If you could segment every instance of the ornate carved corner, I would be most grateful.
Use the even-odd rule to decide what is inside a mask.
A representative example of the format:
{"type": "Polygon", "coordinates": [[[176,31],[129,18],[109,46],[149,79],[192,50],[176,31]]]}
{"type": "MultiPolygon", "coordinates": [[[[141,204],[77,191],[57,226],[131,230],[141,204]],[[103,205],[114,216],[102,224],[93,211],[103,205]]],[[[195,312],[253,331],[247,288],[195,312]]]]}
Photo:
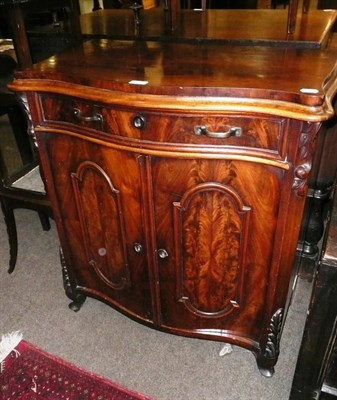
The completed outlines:
{"type": "Polygon", "coordinates": [[[274,373],[274,367],[277,362],[279,354],[279,347],[282,329],[283,313],[284,309],[280,308],[273,314],[267,332],[267,340],[265,344],[261,346],[261,350],[257,357],[257,361],[258,367],[262,375],[267,377],[271,377],[274,373]]]}
{"type": "Polygon", "coordinates": [[[76,292],[76,290],[74,286],[71,281],[68,271],[68,269],[64,256],[62,248],[60,246],[59,251],[60,259],[62,270],[63,284],[66,295],[72,301],[69,305],[69,308],[74,311],[79,311],[84,302],[86,298],[86,296],[82,294],[76,292]]]}
{"type": "Polygon", "coordinates": [[[271,359],[277,358],[279,354],[279,345],[281,333],[283,314],[283,309],[279,308],[273,315],[271,319],[269,327],[267,332],[267,342],[265,346],[264,357],[271,359]]]}
{"type": "Polygon", "coordinates": [[[28,126],[27,132],[32,138],[34,142],[34,145],[37,146],[35,133],[34,126],[32,121],[32,117],[30,111],[28,103],[27,94],[23,92],[21,92],[16,94],[16,95],[21,106],[27,118],[27,128],[28,126]]]}
{"type": "Polygon", "coordinates": [[[306,192],[307,185],[312,166],[313,150],[313,146],[314,140],[319,128],[319,124],[313,123],[302,123],[302,131],[299,140],[297,156],[295,164],[294,175],[293,188],[299,196],[304,196],[306,192]]]}

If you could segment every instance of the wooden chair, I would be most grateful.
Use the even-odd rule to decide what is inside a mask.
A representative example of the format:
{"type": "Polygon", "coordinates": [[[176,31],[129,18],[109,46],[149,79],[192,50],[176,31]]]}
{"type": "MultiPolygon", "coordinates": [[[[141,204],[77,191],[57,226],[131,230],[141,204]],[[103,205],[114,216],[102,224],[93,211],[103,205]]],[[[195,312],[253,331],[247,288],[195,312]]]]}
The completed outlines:
{"type": "Polygon", "coordinates": [[[0,201],[8,234],[10,251],[9,267],[8,272],[13,272],[16,264],[18,249],[18,244],[14,210],[18,208],[24,208],[37,211],[41,221],[42,226],[44,230],[49,230],[50,226],[49,217],[52,217],[51,205],[44,188],[43,182],[40,176],[36,153],[27,132],[27,125],[26,118],[23,111],[17,102],[15,96],[7,90],[6,84],[10,79],[16,65],[15,61],[11,57],[4,54],[0,54],[0,75],[1,79],[0,92],[0,114],[1,118],[0,133],[0,201]],[[10,134],[16,143],[19,155],[18,167],[9,167],[8,156],[6,162],[6,149],[5,144],[10,138],[10,134]],[[9,119],[5,119],[6,114],[9,119]]]}
{"type": "MultiPolygon", "coordinates": [[[[17,59],[20,69],[29,68],[32,64],[59,52],[68,47],[79,44],[82,40],[79,13],[79,4],[78,0],[39,0],[0,0],[0,32],[5,31],[13,40],[17,59]],[[42,43],[38,27],[27,33],[29,25],[31,29],[33,16],[46,11],[58,18],[57,12],[63,9],[66,22],[67,29],[63,32],[58,34],[58,28],[49,35],[43,35],[46,41],[42,43]],[[5,25],[5,30],[2,26],[5,25]]],[[[56,25],[58,21],[53,21],[56,25]]],[[[41,28],[46,30],[46,27],[41,28]]]]}

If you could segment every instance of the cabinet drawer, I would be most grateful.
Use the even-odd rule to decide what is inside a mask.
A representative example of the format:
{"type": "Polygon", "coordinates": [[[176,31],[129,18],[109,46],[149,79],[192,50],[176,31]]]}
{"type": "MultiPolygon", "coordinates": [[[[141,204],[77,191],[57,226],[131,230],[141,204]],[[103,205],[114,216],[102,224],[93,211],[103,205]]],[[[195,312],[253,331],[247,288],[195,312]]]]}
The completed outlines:
{"type": "MultiPolygon", "coordinates": [[[[164,115],[160,115],[152,113],[143,113],[138,116],[143,117],[144,125],[142,129],[142,138],[150,140],[154,137],[156,141],[183,144],[191,144],[203,146],[232,146],[264,149],[268,149],[280,153],[284,136],[286,119],[246,117],[241,116],[211,115],[172,114],[164,115]]],[[[132,120],[135,117],[130,115],[128,120],[132,120]]]]}
{"type": "Polygon", "coordinates": [[[116,118],[114,111],[91,102],[85,102],[77,99],[57,96],[40,95],[40,102],[43,114],[43,120],[46,122],[55,122],[68,125],[69,129],[72,129],[80,127],[92,129],[110,134],[116,134],[118,131],[118,127],[115,122],[116,118]]]}
{"type": "Polygon", "coordinates": [[[76,127],[83,127],[96,130],[101,133],[120,136],[139,140],[160,142],[164,143],[219,146],[232,146],[265,149],[282,154],[281,149],[286,129],[286,119],[274,117],[261,117],[225,115],[218,114],[204,115],[181,113],[165,113],[141,111],[139,112],[128,109],[122,109],[103,106],[70,98],[54,97],[48,97],[40,96],[44,120],[67,124],[76,127]]]}

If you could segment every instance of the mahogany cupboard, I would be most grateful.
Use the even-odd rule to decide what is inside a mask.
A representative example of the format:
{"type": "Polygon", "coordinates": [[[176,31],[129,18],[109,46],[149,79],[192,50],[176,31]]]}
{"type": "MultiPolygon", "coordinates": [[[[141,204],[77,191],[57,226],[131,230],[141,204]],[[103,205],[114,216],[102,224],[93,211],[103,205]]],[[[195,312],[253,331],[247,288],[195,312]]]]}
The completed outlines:
{"type": "Polygon", "coordinates": [[[36,142],[59,234],[65,287],[74,309],[79,309],[87,295],[98,298],[142,323],[171,333],[227,342],[247,348],[255,354],[259,368],[264,375],[271,376],[278,357],[281,332],[289,303],[294,274],[294,259],[317,132],[321,122],[333,116],[332,100],[336,89],[335,52],[319,50],[194,44],[96,40],[19,72],[10,87],[20,96],[30,118],[30,131],[36,142]]]}

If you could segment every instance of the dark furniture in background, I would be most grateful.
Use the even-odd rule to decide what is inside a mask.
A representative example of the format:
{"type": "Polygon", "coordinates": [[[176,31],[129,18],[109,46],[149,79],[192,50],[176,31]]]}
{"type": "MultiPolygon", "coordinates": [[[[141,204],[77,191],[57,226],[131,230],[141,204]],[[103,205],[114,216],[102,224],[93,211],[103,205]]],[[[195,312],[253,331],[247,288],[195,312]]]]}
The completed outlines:
{"type": "Polygon", "coordinates": [[[301,277],[312,281],[314,271],[315,271],[320,254],[319,244],[322,238],[324,230],[327,211],[330,201],[335,179],[337,168],[336,146],[337,140],[337,119],[335,115],[331,120],[323,123],[317,141],[317,150],[313,161],[312,170],[309,182],[309,188],[307,196],[307,200],[298,245],[298,252],[300,255],[300,260],[299,273],[301,277]]]}
{"type": "MultiPolygon", "coordinates": [[[[180,12],[179,0],[170,0],[168,10],[164,11],[162,5],[150,13],[142,12],[142,20],[141,29],[135,29],[134,19],[130,17],[131,9],[126,15],[118,14],[114,15],[101,13],[108,10],[101,10],[98,1],[93,1],[93,10],[100,10],[97,15],[84,14],[80,19],[80,6],[78,0],[0,0],[0,15],[2,35],[13,38],[20,68],[29,67],[33,63],[60,52],[69,47],[78,44],[84,39],[96,37],[125,38],[136,39],[140,33],[144,40],[149,35],[150,40],[200,40],[214,40],[214,27],[205,25],[205,19],[200,14],[197,18],[194,13],[182,16],[180,12]],[[60,24],[49,23],[43,26],[34,26],[37,20],[41,22],[45,17],[50,19],[53,14],[60,20],[60,24]],[[191,28],[191,35],[187,34],[191,28]]],[[[324,46],[330,29],[326,24],[328,17],[322,19],[323,13],[319,14],[311,12],[305,18],[303,12],[296,25],[296,16],[302,13],[297,13],[298,2],[294,0],[289,3],[289,7],[282,15],[270,14],[270,18],[264,18],[257,14],[239,19],[231,17],[217,23],[217,29],[222,27],[223,32],[219,31],[215,38],[226,42],[236,41],[258,43],[281,45],[298,41],[307,42],[305,46],[324,46]],[[242,33],[241,37],[234,37],[232,32],[242,33]],[[238,23],[241,28],[237,30],[238,23]],[[319,36],[314,35],[319,31],[319,36]]],[[[256,8],[255,1],[234,2],[236,8],[256,8]]],[[[123,8],[123,3],[118,0],[113,4],[108,0],[104,0],[104,8],[123,8]]],[[[272,7],[272,1],[258,1],[258,8],[262,8],[262,2],[268,8],[272,7]]],[[[308,9],[309,0],[303,0],[303,11],[308,9]]],[[[224,8],[234,3],[228,2],[224,8]]]]}
{"type": "Polygon", "coordinates": [[[8,90],[6,86],[13,78],[14,71],[17,67],[16,63],[10,55],[0,52],[0,116],[6,116],[7,114],[10,125],[8,129],[12,131],[18,150],[21,159],[14,171],[6,163],[5,151],[6,147],[2,145],[4,140],[4,132],[0,132],[0,201],[8,233],[10,253],[9,268],[10,274],[14,269],[17,260],[18,246],[16,226],[15,220],[14,210],[18,208],[25,208],[37,211],[41,221],[44,230],[50,229],[49,219],[52,215],[51,205],[48,197],[46,193],[40,176],[37,157],[31,138],[27,135],[27,118],[21,104],[19,104],[14,94],[8,90]]]}
{"type": "Polygon", "coordinates": [[[337,399],[337,196],[335,192],[335,197],[330,212],[329,221],[324,240],[322,255],[315,276],[312,295],[308,311],[308,315],[305,326],[290,397],[290,400],[320,400],[337,399]]]}
{"type": "MultiPolygon", "coordinates": [[[[205,2],[205,8],[210,9],[256,9],[258,4],[257,0],[209,0],[205,2]]],[[[194,0],[188,0],[190,1],[183,0],[181,3],[181,8],[195,8],[199,9],[202,8],[202,1],[194,0]]]]}
{"type": "Polygon", "coordinates": [[[337,8],[337,1],[335,0],[318,0],[317,4],[317,8],[320,9],[333,9],[337,8]]]}
{"type": "Polygon", "coordinates": [[[23,111],[14,94],[7,89],[7,84],[13,80],[14,72],[17,68],[17,64],[13,57],[16,54],[7,54],[13,52],[0,52],[0,115],[7,115],[13,131],[20,155],[23,163],[26,164],[33,160],[33,151],[31,145],[31,141],[27,134],[27,125],[26,116],[23,111]]]}
{"type": "Polygon", "coordinates": [[[280,4],[281,4],[283,8],[286,8],[289,3],[289,1],[287,0],[272,0],[272,8],[278,8],[280,4]]]}
{"type": "Polygon", "coordinates": [[[288,36],[287,29],[288,11],[283,9],[275,10],[260,9],[256,10],[220,10],[210,9],[203,12],[194,11],[189,9],[183,10],[177,15],[175,29],[171,29],[170,22],[165,19],[165,11],[159,7],[149,10],[143,10],[141,14],[141,26],[139,31],[136,30],[131,10],[126,9],[116,10],[102,10],[82,15],[80,16],[82,35],[85,40],[96,38],[106,38],[120,40],[133,40],[161,42],[186,42],[221,43],[225,45],[245,45],[273,47],[324,48],[329,44],[330,32],[336,18],[336,11],[311,10],[308,14],[302,15],[299,10],[300,17],[294,34],[288,36]]]}
{"type": "MultiPolygon", "coordinates": [[[[13,273],[16,264],[18,252],[18,242],[14,210],[21,208],[33,210],[37,212],[41,222],[42,228],[46,231],[50,229],[50,225],[49,218],[53,217],[51,205],[48,196],[45,191],[39,170],[39,166],[36,162],[32,162],[23,166],[13,174],[9,175],[6,172],[6,167],[3,155],[0,153],[0,202],[8,234],[10,255],[8,272],[13,273]]],[[[0,141],[1,139],[1,131],[0,133],[0,141]]]]}
{"type": "Polygon", "coordinates": [[[24,68],[31,66],[33,63],[50,56],[80,42],[81,40],[81,31],[79,17],[79,5],[78,0],[0,0],[0,13],[2,17],[1,23],[5,26],[5,34],[13,40],[19,67],[24,68]],[[51,20],[52,29],[46,34],[40,36],[38,31],[29,39],[27,33],[27,22],[33,23],[33,19],[38,17],[43,20],[43,14],[47,19],[49,15],[55,18],[54,25],[51,20]],[[62,29],[60,35],[60,27],[57,21],[61,13],[67,22],[68,29],[65,33],[62,29]],[[38,42],[33,38],[37,36],[39,37],[38,42]]]}

